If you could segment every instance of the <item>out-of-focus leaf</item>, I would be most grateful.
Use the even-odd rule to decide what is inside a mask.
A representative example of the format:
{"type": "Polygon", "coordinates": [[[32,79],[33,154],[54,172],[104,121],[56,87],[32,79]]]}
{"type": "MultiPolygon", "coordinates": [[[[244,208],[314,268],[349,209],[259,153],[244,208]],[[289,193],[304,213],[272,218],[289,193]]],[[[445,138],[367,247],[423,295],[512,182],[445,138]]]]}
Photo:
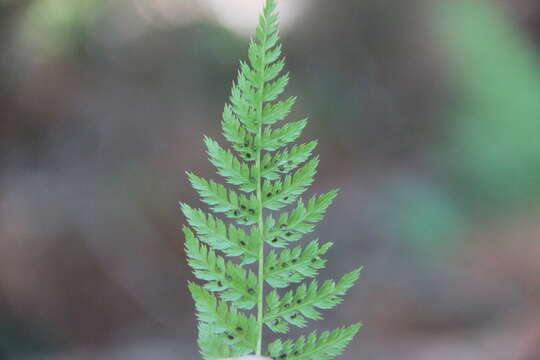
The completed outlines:
{"type": "Polygon", "coordinates": [[[540,193],[540,143],[537,138],[540,133],[540,60],[531,42],[527,39],[513,19],[496,2],[477,0],[453,0],[437,2],[435,22],[439,32],[442,47],[448,50],[447,59],[454,88],[456,104],[448,115],[449,127],[444,147],[454,180],[461,188],[469,205],[484,210],[504,211],[516,207],[528,206],[538,201],[540,193]]]}

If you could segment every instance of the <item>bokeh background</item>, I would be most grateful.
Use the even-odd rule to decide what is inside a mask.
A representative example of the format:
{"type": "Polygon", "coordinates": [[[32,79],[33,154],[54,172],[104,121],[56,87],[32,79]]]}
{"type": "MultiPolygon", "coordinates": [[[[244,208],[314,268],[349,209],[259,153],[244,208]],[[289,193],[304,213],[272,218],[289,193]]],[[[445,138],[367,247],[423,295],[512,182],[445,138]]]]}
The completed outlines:
{"type": "MultiPolygon", "coordinates": [[[[321,239],[335,241],[323,279],[337,276],[361,263],[366,268],[359,283],[342,304],[314,326],[322,330],[361,319],[365,326],[342,359],[383,360],[540,360],[540,3],[535,0],[281,0],[283,43],[292,77],[288,93],[300,96],[293,118],[308,116],[312,119],[302,139],[320,138],[321,167],[313,193],[340,186],[342,192],[316,233],[321,239]]],[[[131,359],[198,359],[193,305],[185,285],[192,277],[184,261],[178,200],[200,205],[183,172],[187,170],[215,178],[202,146],[203,133],[219,138],[220,115],[240,59],[244,57],[263,0],[0,0],[0,359],[131,359]]]]}

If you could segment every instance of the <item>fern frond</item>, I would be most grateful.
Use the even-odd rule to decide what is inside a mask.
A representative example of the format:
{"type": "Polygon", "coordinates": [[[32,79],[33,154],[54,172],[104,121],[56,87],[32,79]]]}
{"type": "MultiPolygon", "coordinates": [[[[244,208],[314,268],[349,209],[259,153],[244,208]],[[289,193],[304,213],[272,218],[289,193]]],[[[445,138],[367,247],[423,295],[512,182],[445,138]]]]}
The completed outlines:
{"type": "Polygon", "coordinates": [[[281,151],[273,156],[269,153],[264,156],[262,163],[263,168],[262,171],[261,176],[267,180],[279,180],[281,175],[288,173],[307,160],[311,155],[314,149],[317,145],[317,141],[312,141],[308,143],[294,146],[289,150],[281,151]]]}
{"type": "Polygon", "coordinates": [[[256,135],[259,126],[256,123],[256,110],[254,107],[256,100],[257,93],[254,85],[258,79],[257,80],[258,74],[250,68],[248,64],[244,62],[241,62],[241,66],[236,83],[233,86],[231,93],[230,101],[232,110],[247,130],[256,135]]]}
{"type": "MultiPolygon", "coordinates": [[[[264,76],[263,80],[265,83],[269,82],[273,80],[281,73],[284,68],[285,64],[285,59],[281,58],[274,63],[265,67],[264,76]]],[[[268,125],[273,123],[274,122],[269,122],[265,117],[265,113],[263,110],[263,120],[264,118],[263,124],[267,124],[268,125]]],[[[290,101],[292,100],[294,104],[294,101],[295,97],[291,97],[286,101],[290,101]]],[[[279,53],[281,53],[281,49],[279,49],[279,53]]],[[[277,104],[279,103],[275,104],[273,105],[279,105],[277,104]]]]}
{"type": "Polygon", "coordinates": [[[283,341],[278,339],[269,345],[268,350],[269,356],[275,359],[287,359],[300,360],[304,359],[323,360],[330,360],[340,355],[356,334],[360,328],[362,324],[356,324],[348,327],[339,328],[329,332],[330,331],[323,332],[318,338],[316,332],[313,332],[306,337],[302,336],[296,341],[291,340],[283,341]]]}
{"type": "Polygon", "coordinates": [[[202,201],[210,205],[212,210],[218,213],[225,213],[227,217],[234,219],[239,223],[245,225],[249,225],[254,224],[257,220],[257,199],[253,196],[239,195],[235,192],[211,180],[209,181],[192,173],[188,173],[189,180],[194,188],[200,194],[202,201]]]}
{"type": "Polygon", "coordinates": [[[223,336],[217,336],[212,326],[205,323],[200,323],[198,327],[198,343],[201,354],[203,358],[208,360],[215,359],[221,359],[241,356],[245,354],[238,347],[230,345],[223,338],[223,336]]]}
{"type": "Polygon", "coordinates": [[[222,129],[225,139],[230,142],[234,150],[241,154],[242,158],[247,161],[255,159],[255,152],[252,147],[256,138],[252,134],[248,132],[238,119],[238,118],[234,113],[230,105],[226,104],[223,112],[222,129]]]}
{"type": "MultiPolygon", "coordinates": [[[[184,227],[185,247],[188,261],[196,278],[205,282],[202,286],[190,283],[189,288],[195,301],[199,323],[199,345],[204,359],[235,357],[252,353],[263,355],[263,329],[265,325],[275,333],[288,333],[290,326],[305,327],[308,321],[322,319],[321,310],[330,309],[341,302],[342,298],[359,277],[360,269],[345,275],[337,282],[328,279],[320,287],[315,279],[327,262],[323,257],[332,245],[313,240],[304,246],[298,241],[313,230],[337,195],[337,190],[313,196],[306,202],[300,198],[313,183],[319,161],[318,156],[313,154],[318,141],[294,144],[307,124],[307,119],[280,124],[291,112],[297,100],[294,96],[280,99],[291,78],[286,71],[278,29],[278,19],[275,0],[266,0],[254,37],[249,44],[247,61],[241,61],[228,103],[224,107],[221,121],[222,133],[229,146],[224,146],[210,137],[203,137],[209,159],[229,187],[188,172],[188,177],[193,187],[214,214],[181,203],[181,208],[190,227],[184,227]],[[292,284],[298,284],[294,290],[285,290],[281,297],[276,289],[286,289],[292,284]],[[293,204],[293,208],[278,214],[271,213],[293,204]],[[274,288],[270,293],[265,292],[265,285],[274,288]],[[257,262],[256,272],[248,266],[257,262]],[[265,247],[276,248],[265,253],[265,247]],[[288,248],[295,241],[297,246],[288,248]]],[[[296,340],[277,340],[268,347],[269,355],[275,359],[304,359],[327,360],[339,355],[359,329],[359,324],[318,335],[314,333],[296,340]]]]}
{"type": "Polygon", "coordinates": [[[326,280],[320,288],[316,281],[300,285],[295,291],[291,290],[287,292],[281,299],[274,290],[267,298],[267,306],[269,310],[264,319],[265,323],[270,329],[274,329],[276,325],[283,321],[298,327],[304,327],[306,324],[306,319],[317,320],[323,319],[320,313],[317,309],[329,310],[342,302],[342,298],[358,279],[361,271],[361,268],[345,275],[336,283],[331,280],[326,280]]]}
{"type": "Polygon", "coordinates": [[[264,106],[262,116],[263,120],[263,124],[267,125],[271,125],[286,118],[287,115],[291,112],[292,108],[296,102],[297,98],[295,97],[291,97],[286,100],[278,102],[273,104],[269,103],[264,106]]]}
{"type": "Polygon", "coordinates": [[[333,190],[328,193],[310,198],[306,207],[303,202],[299,200],[295,209],[290,213],[282,213],[276,225],[274,220],[267,222],[274,225],[266,233],[266,240],[272,247],[284,247],[287,242],[298,241],[304,235],[313,231],[317,222],[322,220],[327,209],[331,204],[337,195],[337,190],[333,190]]]}
{"type": "Polygon", "coordinates": [[[250,310],[255,306],[257,299],[257,276],[252,272],[234,263],[227,261],[198,241],[192,232],[188,228],[184,228],[186,253],[188,257],[188,263],[194,270],[194,274],[197,278],[209,282],[204,285],[204,289],[214,292],[220,292],[221,299],[225,301],[234,301],[237,308],[250,310]]]}
{"type": "Polygon", "coordinates": [[[231,224],[227,227],[224,222],[209,214],[205,214],[202,210],[194,209],[188,205],[182,203],[181,208],[189,223],[196,231],[200,240],[206,243],[215,249],[221,251],[229,256],[240,256],[243,260],[242,264],[250,264],[257,260],[260,244],[254,233],[248,235],[243,229],[240,229],[231,224]]]}
{"type": "Polygon", "coordinates": [[[325,267],[326,261],[321,258],[333,244],[327,243],[320,247],[318,240],[314,240],[307,245],[302,251],[302,247],[296,247],[292,249],[285,249],[278,254],[272,250],[267,256],[265,262],[265,280],[272,288],[283,288],[292,283],[297,283],[307,278],[312,278],[316,276],[320,270],[325,267]]]}
{"type": "Polygon", "coordinates": [[[211,162],[218,170],[218,174],[224,177],[227,181],[230,184],[238,186],[240,190],[248,193],[256,190],[255,178],[252,174],[251,167],[237,158],[230,151],[224,150],[215,140],[205,136],[204,141],[207,147],[207,152],[211,162]]]}
{"type": "Polygon", "coordinates": [[[319,163],[318,157],[315,157],[306,164],[291,175],[286,175],[283,181],[276,181],[274,182],[264,181],[262,188],[264,195],[263,206],[270,210],[278,210],[295,201],[297,197],[304,193],[313,182],[313,179],[316,173],[316,169],[319,163]]]}
{"type": "Polygon", "coordinates": [[[266,102],[274,101],[276,98],[284,92],[285,88],[288,84],[289,80],[289,73],[286,74],[279,77],[274,81],[269,83],[264,89],[263,96],[263,101],[266,102]]]}
{"type": "Polygon", "coordinates": [[[301,134],[303,130],[307,124],[307,119],[288,123],[281,127],[274,130],[269,127],[265,128],[262,137],[262,149],[268,151],[274,151],[279,149],[296,140],[301,134]]]}
{"type": "Polygon", "coordinates": [[[256,319],[252,316],[247,316],[237,311],[235,307],[231,306],[227,306],[225,302],[220,301],[208,291],[195,284],[189,283],[189,289],[194,299],[197,310],[197,316],[200,322],[209,326],[205,329],[211,329],[214,335],[219,337],[222,343],[235,346],[237,355],[244,355],[250,353],[253,349],[257,340],[255,335],[256,319]]]}

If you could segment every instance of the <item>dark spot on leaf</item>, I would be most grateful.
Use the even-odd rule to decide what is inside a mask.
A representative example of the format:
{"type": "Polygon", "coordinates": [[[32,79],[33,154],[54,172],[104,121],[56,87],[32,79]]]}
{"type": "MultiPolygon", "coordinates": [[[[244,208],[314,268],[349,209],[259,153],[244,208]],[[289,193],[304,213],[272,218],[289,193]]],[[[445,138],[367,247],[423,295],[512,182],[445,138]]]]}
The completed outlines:
{"type": "Polygon", "coordinates": [[[281,230],[285,230],[287,227],[287,225],[285,224],[281,224],[280,227],[281,230]]]}
{"type": "Polygon", "coordinates": [[[248,291],[249,294],[251,295],[255,294],[255,290],[253,288],[249,288],[248,291]]]}
{"type": "Polygon", "coordinates": [[[272,195],[272,194],[270,191],[268,194],[267,192],[267,197],[271,197],[272,195]]]}
{"type": "Polygon", "coordinates": [[[249,220],[246,216],[246,218],[244,218],[244,222],[249,222],[249,220]]]}
{"type": "Polygon", "coordinates": [[[278,357],[281,359],[284,359],[288,356],[286,354],[282,354],[278,357]]]}
{"type": "Polygon", "coordinates": [[[292,260],[293,265],[294,264],[297,263],[298,259],[296,259],[296,258],[292,260]]]}
{"type": "Polygon", "coordinates": [[[228,339],[233,340],[234,338],[234,336],[229,334],[227,335],[228,339]]]}
{"type": "Polygon", "coordinates": [[[286,235],[288,237],[289,237],[293,234],[291,232],[287,232],[286,235]]]}
{"type": "Polygon", "coordinates": [[[245,205],[241,205],[241,209],[244,210],[246,209],[246,206],[245,205]]]}
{"type": "Polygon", "coordinates": [[[288,264],[286,263],[282,263],[282,265],[280,265],[284,268],[287,267],[288,264]]]}
{"type": "Polygon", "coordinates": [[[245,154],[246,158],[250,159],[252,155],[251,156],[251,152],[250,154],[249,152],[245,154]]]}
{"type": "Polygon", "coordinates": [[[232,281],[232,276],[230,275],[226,275],[226,279],[230,281],[231,279],[232,281]]]}
{"type": "Polygon", "coordinates": [[[273,267],[272,265],[269,269],[272,271],[275,269],[274,265],[273,267]]]}
{"type": "Polygon", "coordinates": [[[279,319],[275,319],[277,320],[274,320],[272,324],[275,326],[279,324],[280,320],[279,322],[279,319]]]}
{"type": "Polygon", "coordinates": [[[254,213],[255,215],[255,210],[253,209],[249,209],[249,213],[253,215],[254,213]]]}
{"type": "Polygon", "coordinates": [[[302,302],[301,298],[300,300],[299,298],[296,302],[297,304],[301,304],[302,302]]]}
{"type": "Polygon", "coordinates": [[[285,201],[286,201],[290,198],[287,196],[282,199],[285,201]]]}
{"type": "Polygon", "coordinates": [[[238,326],[237,328],[236,326],[236,331],[240,332],[243,331],[242,327],[238,326]]]}
{"type": "Polygon", "coordinates": [[[218,281],[217,285],[220,287],[224,286],[222,285],[224,284],[220,281],[218,281]]]}
{"type": "Polygon", "coordinates": [[[282,165],[281,164],[278,168],[279,171],[283,172],[285,169],[286,168],[282,165]]]}
{"type": "Polygon", "coordinates": [[[296,313],[292,314],[291,317],[292,319],[296,318],[298,314],[296,313]]]}
{"type": "Polygon", "coordinates": [[[240,241],[240,245],[244,246],[247,244],[243,241],[240,241]]]}
{"type": "Polygon", "coordinates": [[[235,215],[233,216],[239,216],[240,214],[239,210],[234,210],[233,214],[235,215]]]}
{"type": "Polygon", "coordinates": [[[278,241],[278,238],[273,238],[275,239],[271,239],[273,240],[270,242],[275,243],[278,241]]]}

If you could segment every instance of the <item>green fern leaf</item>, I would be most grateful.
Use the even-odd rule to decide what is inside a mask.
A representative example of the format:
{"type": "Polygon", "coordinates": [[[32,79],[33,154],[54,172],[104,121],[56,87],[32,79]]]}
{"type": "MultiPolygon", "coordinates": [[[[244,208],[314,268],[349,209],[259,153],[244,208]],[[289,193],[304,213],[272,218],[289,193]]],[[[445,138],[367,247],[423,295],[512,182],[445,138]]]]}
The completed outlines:
{"type": "Polygon", "coordinates": [[[187,173],[192,185],[199,193],[204,202],[211,206],[212,210],[218,213],[224,213],[230,218],[236,219],[240,223],[244,225],[249,225],[254,224],[257,220],[257,199],[253,196],[238,195],[238,194],[213,181],[206,180],[192,173],[187,173]]]}
{"type": "Polygon", "coordinates": [[[286,246],[287,242],[296,241],[300,240],[302,236],[313,231],[316,224],[323,219],[324,214],[337,195],[337,190],[333,190],[323,195],[312,197],[308,202],[307,208],[302,201],[298,201],[295,209],[290,213],[282,213],[276,225],[274,218],[267,222],[268,225],[272,225],[266,233],[266,240],[272,247],[282,247],[286,246]]]}
{"type": "Polygon", "coordinates": [[[196,307],[198,312],[197,316],[200,322],[206,324],[215,337],[219,336],[223,344],[232,345],[237,348],[236,355],[242,355],[249,354],[253,349],[257,340],[254,329],[256,328],[256,319],[252,316],[247,316],[237,311],[235,307],[228,307],[225,302],[220,302],[216,297],[206,290],[199,286],[191,283],[189,289],[194,299],[196,307]]]}
{"type": "Polygon", "coordinates": [[[273,130],[269,127],[265,128],[262,138],[262,145],[263,150],[270,151],[274,151],[294,141],[301,135],[302,131],[307,124],[307,119],[289,123],[288,123],[279,128],[273,130]]]}
{"type": "Polygon", "coordinates": [[[226,104],[223,113],[222,128],[225,139],[230,142],[234,150],[241,154],[242,158],[246,160],[253,160],[255,154],[250,147],[254,142],[254,136],[248,132],[238,119],[231,106],[226,104]]]}
{"type": "Polygon", "coordinates": [[[263,206],[270,210],[279,210],[285,206],[295,201],[297,197],[306,191],[313,181],[319,161],[317,156],[291,175],[286,175],[283,181],[277,181],[273,182],[265,181],[262,186],[263,194],[264,192],[263,206]]]}
{"type": "MultiPolygon", "coordinates": [[[[209,159],[228,186],[188,173],[189,182],[214,214],[181,203],[181,208],[190,227],[184,227],[186,254],[194,275],[203,285],[190,284],[189,288],[195,301],[199,323],[198,345],[204,359],[215,359],[253,354],[263,355],[263,326],[277,333],[287,333],[291,326],[305,327],[309,320],[322,320],[321,311],[335,307],[359,277],[360,269],[345,275],[337,282],[328,279],[320,287],[316,278],[328,263],[323,257],[333,244],[313,240],[303,245],[300,240],[315,229],[316,224],[321,221],[337,194],[337,190],[313,196],[306,203],[301,197],[313,183],[319,161],[318,155],[313,155],[318,141],[294,144],[307,124],[307,119],[280,124],[291,112],[297,97],[280,98],[289,83],[279,37],[275,0],[266,0],[254,37],[249,44],[247,61],[241,61],[228,103],[224,107],[221,124],[223,135],[229,148],[209,137],[203,137],[209,159]],[[289,211],[274,213],[290,205],[289,211]],[[298,284],[294,290],[287,288],[292,284],[298,284]],[[289,248],[293,241],[298,245],[289,248]],[[266,292],[265,286],[274,289],[266,292]]],[[[267,355],[277,358],[327,360],[339,355],[359,329],[359,324],[318,335],[314,333],[296,340],[277,340],[269,345],[267,355]]]]}
{"type": "Polygon", "coordinates": [[[255,178],[252,174],[252,171],[249,165],[239,160],[229,151],[224,150],[218,143],[209,137],[205,137],[204,141],[207,147],[207,152],[210,158],[210,160],[218,169],[218,174],[226,178],[228,183],[234,185],[239,186],[240,191],[248,192],[252,192],[256,190],[255,178]]]}
{"type": "Polygon", "coordinates": [[[223,339],[214,332],[213,327],[205,323],[200,323],[198,327],[198,343],[201,355],[206,359],[221,359],[240,356],[245,354],[236,347],[225,343],[224,339],[223,339]]]}
{"type": "Polygon", "coordinates": [[[316,140],[306,144],[296,145],[287,150],[282,151],[272,156],[269,152],[265,155],[262,161],[262,165],[263,167],[261,175],[267,180],[279,180],[281,175],[288,173],[307,160],[311,155],[317,144],[316,140]]]}
{"type": "Polygon", "coordinates": [[[339,356],[357,333],[361,326],[359,323],[348,327],[341,328],[328,332],[323,332],[318,338],[316,332],[311,333],[306,337],[302,336],[297,341],[288,340],[284,342],[280,340],[275,341],[269,345],[269,356],[275,359],[289,359],[300,360],[304,359],[323,360],[328,360],[339,356]]]}
{"type": "Polygon", "coordinates": [[[272,288],[283,288],[292,283],[297,283],[307,278],[312,278],[316,276],[320,270],[325,267],[326,261],[321,258],[333,244],[328,242],[321,247],[316,239],[307,245],[302,251],[302,247],[296,247],[292,249],[286,249],[279,253],[271,251],[266,258],[265,263],[265,280],[272,288]]]}
{"type": "Polygon", "coordinates": [[[319,287],[316,281],[300,285],[295,291],[291,290],[286,293],[283,297],[279,298],[274,295],[267,299],[267,303],[268,311],[264,319],[267,326],[272,330],[276,323],[285,321],[298,327],[303,327],[307,324],[306,319],[317,320],[322,320],[322,315],[317,309],[329,310],[342,302],[342,296],[344,296],[350,287],[352,287],[359,277],[361,269],[358,269],[345,275],[336,283],[331,280],[327,280],[319,287]]]}
{"type": "Polygon", "coordinates": [[[242,229],[240,229],[231,224],[227,227],[224,222],[209,214],[205,214],[203,211],[191,208],[188,204],[181,204],[181,208],[189,223],[197,232],[200,239],[217,250],[219,250],[229,256],[241,256],[243,260],[243,264],[250,264],[257,260],[260,244],[257,240],[257,236],[253,233],[249,235],[242,229]]]}
{"type": "Polygon", "coordinates": [[[255,305],[257,301],[257,277],[253,272],[245,270],[244,268],[221,257],[198,241],[189,229],[184,228],[186,252],[190,266],[194,269],[194,275],[199,279],[207,281],[203,288],[213,292],[221,292],[221,299],[225,301],[234,301],[237,308],[244,309],[252,309],[255,305]]]}

